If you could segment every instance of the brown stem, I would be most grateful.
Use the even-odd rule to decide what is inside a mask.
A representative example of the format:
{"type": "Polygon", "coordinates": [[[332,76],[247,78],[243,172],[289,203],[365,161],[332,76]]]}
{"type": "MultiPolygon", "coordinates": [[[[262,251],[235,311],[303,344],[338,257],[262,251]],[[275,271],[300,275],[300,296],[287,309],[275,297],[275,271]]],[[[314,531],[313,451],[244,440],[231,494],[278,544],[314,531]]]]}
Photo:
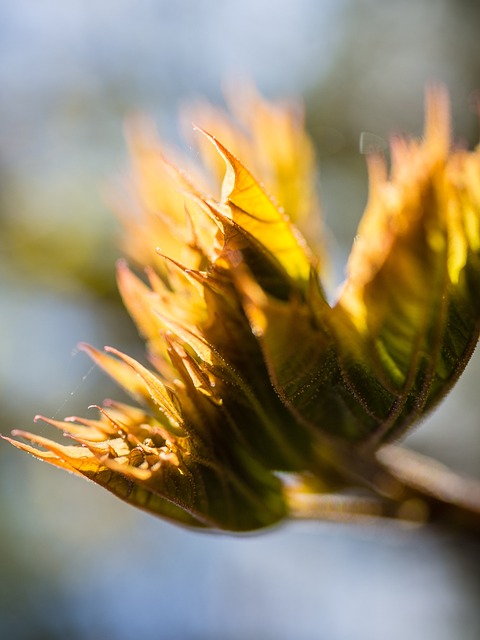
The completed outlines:
{"type": "Polygon", "coordinates": [[[383,467],[400,485],[400,498],[416,501],[424,507],[426,521],[467,529],[480,533],[480,482],[457,474],[440,463],[425,456],[399,446],[391,445],[384,447],[377,452],[377,459],[383,467]]]}
{"type": "Polygon", "coordinates": [[[292,517],[302,519],[329,520],[361,522],[383,519],[392,519],[398,522],[417,524],[434,523],[480,533],[480,483],[457,474],[437,462],[419,454],[398,446],[388,445],[378,451],[374,465],[366,464],[365,468],[370,470],[364,484],[375,490],[369,496],[345,494],[323,494],[306,492],[294,486],[287,489],[287,496],[292,517]]]}

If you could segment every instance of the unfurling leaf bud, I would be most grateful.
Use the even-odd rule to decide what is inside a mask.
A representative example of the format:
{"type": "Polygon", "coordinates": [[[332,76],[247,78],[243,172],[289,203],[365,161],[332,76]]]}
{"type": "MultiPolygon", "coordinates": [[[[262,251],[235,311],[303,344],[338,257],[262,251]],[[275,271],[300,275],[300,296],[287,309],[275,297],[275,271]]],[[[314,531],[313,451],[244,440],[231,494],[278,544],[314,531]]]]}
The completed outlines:
{"type": "Polygon", "coordinates": [[[200,154],[210,171],[195,168],[184,174],[164,157],[162,148],[145,123],[136,123],[129,129],[133,165],[128,198],[117,205],[125,227],[124,244],[127,255],[146,276],[135,275],[123,261],[117,266],[120,292],[148,347],[149,369],[116,349],[82,346],[92,359],[124,388],[136,405],[107,401],[98,420],[72,418],[62,422],[46,419],[78,442],[67,447],[33,434],[18,433],[43,449],[12,440],[15,445],[52,464],[91,479],[133,505],[187,526],[236,531],[254,530],[277,522],[288,514],[289,478],[304,478],[329,493],[341,487],[366,486],[386,495],[385,471],[375,456],[380,447],[398,438],[441,399],[460,376],[476,344],[480,328],[480,153],[451,148],[447,95],[438,87],[428,92],[425,136],[422,141],[392,140],[390,174],[379,155],[369,157],[370,198],[349,259],[347,278],[334,305],[328,302],[322,287],[323,249],[310,248],[296,224],[307,232],[309,221],[318,216],[312,149],[296,109],[267,103],[254,94],[236,110],[240,125],[206,107],[196,119],[211,132],[198,132],[200,154]],[[221,185],[218,158],[227,166],[221,185]]]}

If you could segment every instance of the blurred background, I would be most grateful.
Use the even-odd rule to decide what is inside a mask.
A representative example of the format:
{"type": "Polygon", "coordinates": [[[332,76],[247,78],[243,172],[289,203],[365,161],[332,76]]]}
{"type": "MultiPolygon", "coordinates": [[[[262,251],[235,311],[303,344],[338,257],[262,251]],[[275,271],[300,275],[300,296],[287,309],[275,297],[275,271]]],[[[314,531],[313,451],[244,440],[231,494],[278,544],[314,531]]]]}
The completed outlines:
{"type": "MultiPolygon", "coordinates": [[[[253,79],[266,97],[300,96],[305,103],[308,127],[316,144],[323,209],[330,235],[334,280],[338,282],[367,196],[365,159],[358,144],[363,133],[382,144],[392,132],[422,133],[424,87],[430,80],[444,81],[451,92],[456,137],[473,146],[480,136],[475,106],[480,86],[480,4],[474,0],[405,0],[401,3],[360,0],[52,0],[0,0],[0,432],[6,434],[13,428],[32,429],[32,416],[38,412],[58,419],[71,414],[88,415],[87,406],[120,393],[76,348],[77,341],[114,345],[135,356],[142,347],[116,293],[114,273],[119,231],[104,202],[105,185],[127,165],[122,128],[126,115],[139,110],[153,115],[164,138],[177,141],[176,111],[187,101],[200,95],[221,103],[224,81],[236,73],[253,79]]],[[[94,486],[39,463],[0,442],[0,637],[18,639],[148,638],[199,640],[282,639],[371,640],[476,640],[480,635],[480,542],[435,530],[407,531],[386,527],[347,527],[322,523],[288,524],[262,536],[242,538],[194,534],[132,509],[94,486]]],[[[458,470],[480,476],[480,428],[478,422],[478,386],[480,358],[477,353],[460,383],[436,412],[409,439],[411,446],[437,457],[458,470]]]]}

